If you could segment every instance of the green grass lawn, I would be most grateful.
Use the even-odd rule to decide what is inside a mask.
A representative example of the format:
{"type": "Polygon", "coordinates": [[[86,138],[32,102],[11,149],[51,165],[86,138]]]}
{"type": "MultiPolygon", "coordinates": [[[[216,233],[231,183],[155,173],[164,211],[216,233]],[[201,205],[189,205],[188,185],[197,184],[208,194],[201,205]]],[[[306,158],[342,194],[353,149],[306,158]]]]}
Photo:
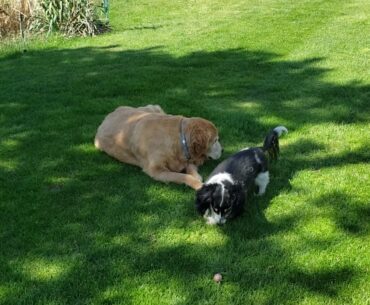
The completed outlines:
{"type": "MultiPolygon", "coordinates": [[[[112,33],[96,37],[65,40],[57,38],[28,42],[28,52],[22,53],[10,45],[0,47],[0,303],[7,305],[150,304],[233,304],[326,304],[370,305],[370,3],[366,0],[341,1],[223,0],[180,1],[148,0],[111,0],[112,33]],[[168,113],[203,117],[217,124],[225,151],[223,158],[246,146],[259,145],[270,128],[283,124],[291,131],[281,139],[281,157],[271,168],[271,181],[265,197],[252,197],[243,216],[220,227],[207,226],[194,209],[194,192],[185,186],[156,182],[135,167],[120,163],[93,148],[93,137],[105,115],[120,105],[139,106],[158,103],[168,113]],[[215,272],[223,273],[224,281],[219,286],[211,280],[215,272]]],[[[209,161],[199,170],[205,178],[219,161],[209,161]]]]}

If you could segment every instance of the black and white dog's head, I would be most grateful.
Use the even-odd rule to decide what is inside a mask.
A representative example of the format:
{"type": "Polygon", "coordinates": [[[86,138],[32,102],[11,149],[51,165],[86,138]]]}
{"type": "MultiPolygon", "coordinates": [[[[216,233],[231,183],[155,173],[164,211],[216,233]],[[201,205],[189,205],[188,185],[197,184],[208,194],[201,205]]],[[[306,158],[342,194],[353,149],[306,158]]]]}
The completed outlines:
{"type": "Polygon", "coordinates": [[[222,173],[214,176],[202,186],[203,187],[196,192],[196,207],[199,213],[204,216],[208,224],[224,224],[229,219],[236,217],[242,212],[245,199],[245,193],[242,184],[234,181],[230,174],[222,173]]]}

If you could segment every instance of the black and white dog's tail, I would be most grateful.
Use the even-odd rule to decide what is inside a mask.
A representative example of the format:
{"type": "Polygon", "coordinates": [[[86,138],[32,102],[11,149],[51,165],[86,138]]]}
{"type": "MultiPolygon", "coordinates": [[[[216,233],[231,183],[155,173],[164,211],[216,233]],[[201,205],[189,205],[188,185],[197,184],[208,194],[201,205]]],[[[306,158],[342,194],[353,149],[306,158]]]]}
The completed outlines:
{"type": "Polygon", "coordinates": [[[272,160],[276,160],[278,156],[279,152],[279,137],[284,133],[288,133],[288,131],[286,127],[282,126],[278,126],[269,132],[269,134],[265,137],[263,147],[262,146],[263,151],[267,153],[272,160]]]}

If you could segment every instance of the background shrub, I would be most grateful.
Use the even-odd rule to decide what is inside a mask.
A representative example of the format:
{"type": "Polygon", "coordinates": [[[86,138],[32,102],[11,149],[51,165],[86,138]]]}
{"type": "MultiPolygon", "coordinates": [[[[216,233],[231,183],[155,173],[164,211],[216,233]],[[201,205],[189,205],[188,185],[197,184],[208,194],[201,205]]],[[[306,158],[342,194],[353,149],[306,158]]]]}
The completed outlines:
{"type": "Polygon", "coordinates": [[[92,35],[98,32],[99,24],[97,10],[97,5],[91,0],[39,0],[38,8],[31,24],[31,30],[45,32],[49,33],[53,31],[58,31],[68,36],[83,35],[81,36],[92,35]]]}
{"type": "Polygon", "coordinates": [[[20,30],[20,18],[22,18],[22,26],[26,29],[30,26],[31,20],[36,4],[36,0],[0,0],[0,38],[11,35],[17,34],[20,30]]]}
{"type": "Polygon", "coordinates": [[[83,36],[92,35],[105,30],[109,27],[99,20],[99,6],[97,1],[91,0],[0,0],[0,38],[5,36],[17,34],[20,30],[22,25],[24,30],[36,33],[44,33],[59,32],[67,36],[83,36]]]}

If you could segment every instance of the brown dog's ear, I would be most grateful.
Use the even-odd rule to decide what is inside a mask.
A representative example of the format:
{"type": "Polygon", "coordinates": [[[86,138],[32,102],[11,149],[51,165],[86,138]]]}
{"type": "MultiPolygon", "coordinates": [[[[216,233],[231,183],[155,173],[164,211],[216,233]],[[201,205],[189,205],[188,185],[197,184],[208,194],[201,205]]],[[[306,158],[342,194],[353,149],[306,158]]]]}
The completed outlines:
{"type": "Polygon", "coordinates": [[[203,130],[199,128],[193,128],[193,129],[190,135],[190,152],[191,156],[193,156],[197,158],[202,157],[206,157],[206,156],[208,149],[208,138],[206,132],[203,130]]]}
{"type": "Polygon", "coordinates": [[[200,159],[202,162],[207,157],[207,153],[209,149],[209,145],[211,137],[210,126],[201,121],[195,121],[195,120],[188,125],[189,142],[189,148],[191,157],[195,159],[200,159]]]}

